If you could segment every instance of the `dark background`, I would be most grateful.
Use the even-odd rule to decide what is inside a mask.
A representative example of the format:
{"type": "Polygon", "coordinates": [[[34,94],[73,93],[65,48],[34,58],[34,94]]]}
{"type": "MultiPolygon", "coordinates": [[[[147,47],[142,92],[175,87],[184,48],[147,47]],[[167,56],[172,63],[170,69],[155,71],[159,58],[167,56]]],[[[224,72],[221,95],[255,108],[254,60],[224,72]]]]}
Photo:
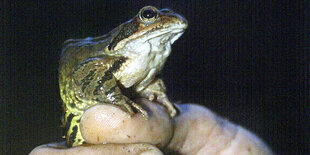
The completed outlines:
{"type": "Polygon", "coordinates": [[[173,50],[162,72],[171,100],[176,101],[198,103],[204,105],[220,115],[235,123],[245,127],[259,136],[278,154],[309,154],[310,139],[309,134],[309,61],[309,3],[302,1],[291,3],[287,3],[283,1],[214,1],[158,1],[154,2],[136,1],[95,1],[67,0],[65,1],[25,1],[21,2],[11,1],[2,1],[0,9],[1,42],[0,61],[1,68],[0,87],[0,109],[1,133],[0,154],[28,154],[34,147],[42,144],[61,140],[62,132],[60,127],[61,107],[57,77],[58,63],[62,42],[70,38],[82,38],[103,35],[122,23],[133,17],[144,5],[153,5],[159,8],[170,8],[186,17],[189,22],[189,27],[182,37],[173,46],[173,50]]]}

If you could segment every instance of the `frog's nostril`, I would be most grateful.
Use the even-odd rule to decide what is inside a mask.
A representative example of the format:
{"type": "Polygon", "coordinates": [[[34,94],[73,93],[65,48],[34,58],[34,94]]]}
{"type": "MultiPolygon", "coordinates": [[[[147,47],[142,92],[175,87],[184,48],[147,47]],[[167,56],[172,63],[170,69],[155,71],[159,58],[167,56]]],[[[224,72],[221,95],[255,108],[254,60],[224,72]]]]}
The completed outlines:
{"type": "Polygon", "coordinates": [[[179,21],[178,19],[178,24],[183,26],[184,29],[186,29],[188,25],[188,21],[183,17],[179,15],[178,14],[179,21]]]}
{"type": "Polygon", "coordinates": [[[188,22],[185,18],[182,18],[183,23],[186,25],[187,28],[188,22]]]}

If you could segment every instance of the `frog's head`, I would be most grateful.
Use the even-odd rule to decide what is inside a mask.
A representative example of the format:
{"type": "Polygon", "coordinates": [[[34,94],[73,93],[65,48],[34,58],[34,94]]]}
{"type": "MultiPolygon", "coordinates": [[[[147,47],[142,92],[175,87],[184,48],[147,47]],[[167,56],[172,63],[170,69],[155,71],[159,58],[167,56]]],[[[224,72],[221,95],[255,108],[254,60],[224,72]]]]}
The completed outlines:
{"type": "Polygon", "coordinates": [[[117,51],[123,49],[131,51],[139,50],[138,47],[142,47],[147,44],[152,46],[152,48],[163,48],[170,47],[171,44],[181,36],[187,27],[187,22],[185,18],[178,14],[168,9],[157,10],[159,9],[151,6],[147,6],[142,8],[139,12],[134,18],[123,24],[114,30],[114,36],[107,48],[110,51],[117,51]]]}

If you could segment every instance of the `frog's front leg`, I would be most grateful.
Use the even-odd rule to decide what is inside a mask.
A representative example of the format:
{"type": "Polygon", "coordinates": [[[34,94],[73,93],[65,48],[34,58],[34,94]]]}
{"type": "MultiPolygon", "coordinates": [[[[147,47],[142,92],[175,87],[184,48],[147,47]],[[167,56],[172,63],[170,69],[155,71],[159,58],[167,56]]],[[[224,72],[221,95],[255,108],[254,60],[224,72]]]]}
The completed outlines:
{"type": "Polygon", "coordinates": [[[113,73],[119,68],[119,64],[123,63],[124,59],[117,57],[97,57],[88,59],[83,62],[75,68],[72,74],[72,79],[68,85],[69,86],[66,92],[70,92],[63,95],[65,99],[69,98],[67,102],[65,102],[65,119],[64,123],[66,134],[66,138],[67,146],[77,146],[83,144],[84,140],[81,134],[80,127],[80,120],[85,110],[92,106],[99,104],[112,104],[116,106],[122,110],[130,115],[134,114],[133,108],[137,111],[143,114],[144,118],[148,118],[147,112],[139,105],[132,101],[126,96],[122,92],[119,84],[116,78],[113,73]]]}
{"type": "Polygon", "coordinates": [[[162,79],[156,78],[145,88],[140,92],[140,96],[147,98],[151,101],[159,102],[160,103],[165,106],[168,112],[172,119],[177,113],[177,110],[173,103],[170,102],[166,94],[166,88],[162,79]]]}
{"type": "Polygon", "coordinates": [[[97,57],[89,58],[76,67],[73,73],[73,80],[71,84],[74,89],[75,96],[71,98],[81,102],[75,103],[76,107],[81,108],[85,110],[88,107],[97,104],[112,104],[117,106],[124,111],[131,115],[134,113],[132,107],[143,114],[143,116],[147,118],[147,112],[139,105],[135,103],[122,93],[120,86],[120,84],[114,74],[121,66],[127,59],[124,57],[100,56],[97,57]]]}

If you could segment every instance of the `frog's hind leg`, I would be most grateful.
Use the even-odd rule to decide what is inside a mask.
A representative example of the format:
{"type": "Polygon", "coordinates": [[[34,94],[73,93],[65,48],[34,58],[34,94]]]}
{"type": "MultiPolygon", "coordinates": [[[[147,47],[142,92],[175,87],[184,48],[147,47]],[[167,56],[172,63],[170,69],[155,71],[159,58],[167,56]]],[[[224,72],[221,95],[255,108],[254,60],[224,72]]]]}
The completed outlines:
{"type": "Polygon", "coordinates": [[[77,146],[85,143],[85,141],[82,136],[81,133],[80,128],[80,124],[81,116],[79,115],[75,115],[71,113],[67,112],[65,115],[65,125],[66,143],[67,147],[77,146]]]}

